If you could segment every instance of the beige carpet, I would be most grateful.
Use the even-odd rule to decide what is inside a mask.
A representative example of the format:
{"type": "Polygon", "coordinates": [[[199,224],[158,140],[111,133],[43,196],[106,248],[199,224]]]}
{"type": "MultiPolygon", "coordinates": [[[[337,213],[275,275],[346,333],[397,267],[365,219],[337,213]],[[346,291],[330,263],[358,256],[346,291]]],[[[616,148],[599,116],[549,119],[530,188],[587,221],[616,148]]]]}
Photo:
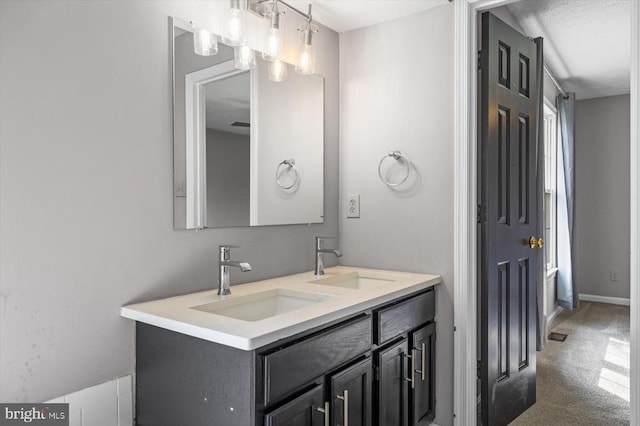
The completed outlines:
{"type": "Polygon", "coordinates": [[[582,301],[580,308],[574,312],[564,310],[553,323],[550,331],[568,334],[566,342],[549,341],[542,352],[537,353],[537,403],[515,420],[511,425],[589,425],[629,425],[630,419],[629,396],[629,367],[630,363],[629,336],[629,307],[582,301]]]}

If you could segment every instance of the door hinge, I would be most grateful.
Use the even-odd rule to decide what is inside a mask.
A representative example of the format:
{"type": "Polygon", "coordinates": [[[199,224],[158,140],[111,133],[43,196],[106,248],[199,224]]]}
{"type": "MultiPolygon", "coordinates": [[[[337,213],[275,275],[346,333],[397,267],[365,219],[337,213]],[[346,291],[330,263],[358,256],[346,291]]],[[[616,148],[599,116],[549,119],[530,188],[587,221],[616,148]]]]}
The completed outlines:
{"type": "Polygon", "coordinates": [[[478,204],[477,207],[477,223],[483,223],[485,220],[486,222],[486,214],[485,210],[481,204],[478,204]]]}
{"type": "Polygon", "coordinates": [[[480,380],[481,378],[481,361],[478,360],[477,363],[477,379],[480,380]]]}
{"type": "Polygon", "coordinates": [[[482,70],[487,68],[488,66],[488,55],[486,50],[482,50],[478,51],[478,69],[482,70]]]}
{"type": "Polygon", "coordinates": [[[380,379],[380,375],[379,370],[380,370],[378,366],[373,366],[373,370],[374,380],[379,381],[380,379]]]}

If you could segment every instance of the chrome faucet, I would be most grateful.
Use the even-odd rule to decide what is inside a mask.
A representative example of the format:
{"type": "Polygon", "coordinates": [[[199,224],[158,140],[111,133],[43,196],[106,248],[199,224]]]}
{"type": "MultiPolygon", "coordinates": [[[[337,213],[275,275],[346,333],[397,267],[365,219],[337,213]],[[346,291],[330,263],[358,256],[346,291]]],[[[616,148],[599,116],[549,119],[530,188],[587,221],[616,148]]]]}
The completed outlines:
{"type": "Polygon", "coordinates": [[[331,237],[315,237],[315,275],[324,275],[324,253],[331,253],[338,257],[342,257],[342,253],[336,249],[324,249],[324,240],[331,237]]]}
{"type": "Polygon", "coordinates": [[[231,294],[230,287],[230,274],[229,267],[238,267],[242,272],[251,271],[251,265],[246,262],[230,261],[230,254],[231,248],[239,248],[238,246],[228,245],[221,245],[219,248],[219,261],[218,270],[219,268],[218,282],[219,286],[218,291],[218,295],[227,295],[231,294]]]}

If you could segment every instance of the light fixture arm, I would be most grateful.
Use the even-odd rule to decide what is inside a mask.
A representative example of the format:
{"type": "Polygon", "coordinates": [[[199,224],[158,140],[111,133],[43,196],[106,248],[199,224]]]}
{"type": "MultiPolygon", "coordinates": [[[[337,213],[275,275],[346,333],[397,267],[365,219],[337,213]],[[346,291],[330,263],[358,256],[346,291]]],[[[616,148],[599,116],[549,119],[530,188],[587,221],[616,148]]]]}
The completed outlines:
{"type": "Polygon", "coordinates": [[[308,14],[302,16],[306,16],[306,24],[304,28],[298,28],[298,31],[304,31],[304,39],[303,41],[305,45],[310,46],[312,43],[312,34],[318,32],[318,28],[314,29],[312,26],[313,17],[312,19],[312,4],[308,4],[308,14]]]}
{"type": "Polygon", "coordinates": [[[285,14],[285,10],[281,11],[280,10],[278,6],[279,0],[273,0],[272,4],[272,8],[270,12],[269,12],[264,15],[269,15],[270,19],[270,28],[279,29],[280,27],[280,15],[281,15],[285,14]]]}

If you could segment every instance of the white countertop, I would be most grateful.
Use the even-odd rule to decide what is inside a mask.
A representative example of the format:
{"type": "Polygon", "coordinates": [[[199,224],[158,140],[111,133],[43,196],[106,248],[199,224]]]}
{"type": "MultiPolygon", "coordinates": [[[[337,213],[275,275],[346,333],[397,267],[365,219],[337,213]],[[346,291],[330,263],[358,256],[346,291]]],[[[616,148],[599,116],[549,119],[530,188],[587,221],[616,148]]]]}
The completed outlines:
{"type": "Polygon", "coordinates": [[[231,286],[232,295],[226,296],[217,296],[217,289],[164,299],[125,306],[121,308],[121,316],[141,322],[195,337],[244,350],[252,350],[304,331],[370,308],[419,290],[434,286],[442,280],[438,275],[420,274],[340,266],[325,269],[325,275],[320,277],[314,276],[313,271],[239,285],[231,286]],[[246,321],[195,309],[192,307],[219,301],[228,300],[272,289],[284,289],[337,296],[319,303],[257,321],[246,321]],[[379,286],[355,289],[311,283],[320,278],[328,278],[358,271],[362,273],[375,274],[393,274],[398,280],[379,286]]]}

